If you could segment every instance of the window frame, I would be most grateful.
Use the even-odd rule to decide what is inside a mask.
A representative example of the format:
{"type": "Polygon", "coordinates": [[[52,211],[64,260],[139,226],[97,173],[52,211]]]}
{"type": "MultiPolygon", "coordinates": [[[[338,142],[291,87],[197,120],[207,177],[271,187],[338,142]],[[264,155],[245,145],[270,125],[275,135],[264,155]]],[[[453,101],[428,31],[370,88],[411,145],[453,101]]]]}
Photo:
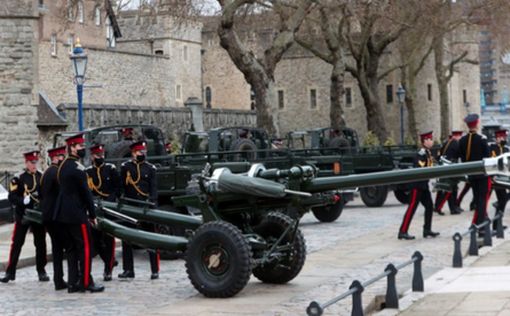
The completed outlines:
{"type": "Polygon", "coordinates": [[[309,87],[308,92],[309,109],[312,110],[317,110],[318,108],[318,88],[316,87],[309,87]],[[312,106],[312,91],[316,92],[315,93],[314,98],[315,104],[316,105],[312,106]]]}

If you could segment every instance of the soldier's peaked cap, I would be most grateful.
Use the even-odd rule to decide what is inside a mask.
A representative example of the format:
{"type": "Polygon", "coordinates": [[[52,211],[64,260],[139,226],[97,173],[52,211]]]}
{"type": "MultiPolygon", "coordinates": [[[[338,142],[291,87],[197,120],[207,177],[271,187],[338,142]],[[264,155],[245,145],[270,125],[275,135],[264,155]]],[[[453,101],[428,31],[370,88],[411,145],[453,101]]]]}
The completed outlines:
{"type": "Polygon", "coordinates": [[[451,136],[462,136],[463,132],[462,130],[453,130],[451,134],[453,135],[451,136]]]}
{"type": "Polygon", "coordinates": [[[85,142],[85,138],[83,133],[80,133],[73,136],[67,138],[65,141],[68,146],[70,146],[78,144],[82,144],[85,142]]]}
{"type": "Polygon", "coordinates": [[[508,130],[506,129],[500,129],[495,132],[495,136],[498,137],[506,137],[508,134],[508,130]]]}
{"type": "Polygon", "coordinates": [[[104,153],[105,149],[104,151],[104,145],[102,144],[99,144],[95,145],[91,147],[90,146],[90,150],[91,154],[97,154],[104,153]]]}
{"type": "Polygon", "coordinates": [[[140,141],[132,144],[130,146],[131,151],[135,151],[146,150],[146,142],[144,141],[140,141]]]}
{"type": "Polygon", "coordinates": [[[24,155],[25,161],[35,161],[39,160],[39,157],[40,151],[36,150],[32,151],[26,152],[22,155],[24,155]]]}
{"type": "Polygon", "coordinates": [[[49,157],[52,158],[59,155],[65,155],[66,153],[66,147],[64,146],[60,146],[62,147],[53,148],[48,150],[47,152],[49,157]]]}
{"type": "Polygon", "coordinates": [[[479,120],[479,118],[478,114],[474,113],[467,115],[464,120],[468,127],[474,127],[478,124],[479,120]]]}
{"type": "Polygon", "coordinates": [[[433,137],[433,132],[431,131],[430,131],[420,134],[420,138],[422,142],[427,139],[432,139],[433,137]]]}

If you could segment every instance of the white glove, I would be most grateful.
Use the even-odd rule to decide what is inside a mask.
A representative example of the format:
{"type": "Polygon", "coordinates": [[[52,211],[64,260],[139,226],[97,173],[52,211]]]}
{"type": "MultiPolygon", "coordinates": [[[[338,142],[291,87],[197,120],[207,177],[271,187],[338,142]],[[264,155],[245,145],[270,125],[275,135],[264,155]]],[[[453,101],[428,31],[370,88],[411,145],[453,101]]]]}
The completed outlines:
{"type": "Polygon", "coordinates": [[[23,201],[24,205],[28,205],[30,202],[30,196],[28,195],[24,197],[23,201]]]}

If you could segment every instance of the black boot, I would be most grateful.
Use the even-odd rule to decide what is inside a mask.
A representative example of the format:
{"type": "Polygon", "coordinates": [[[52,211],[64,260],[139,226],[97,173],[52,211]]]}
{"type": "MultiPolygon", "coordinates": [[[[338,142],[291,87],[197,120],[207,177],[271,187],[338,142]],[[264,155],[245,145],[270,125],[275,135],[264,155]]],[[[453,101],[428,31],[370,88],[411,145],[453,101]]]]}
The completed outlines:
{"type": "Polygon", "coordinates": [[[122,279],[130,278],[134,278],[135,276],[134,271],[123,271],[122,273],[118,274],[118,277],[122,279]]]}
{"type": "Polygon", "coordinates": [[[425,238],[430,237],[434,238],[438,236],[439,234],[440,236],[440,233],[431,231],[432,230],[424,229],[423,233],[423,237],[425,238]]]}
{"type": "Polygon", "coordinates": [[[50,281],[50,279],[46,272],[44,271],[40,272],[38,274],[39,281],[44,282],[50,281]]]}
{"type": "Polygon", "coordinates": [[[86,288],[84,289],[92,293],[94,293],[103,292],[105,288],[104,286],[100,284],[96,284],[92,283],[86,288]]]}
{"type": "Polygon", "coordinates": [[[67,283],[63,280],[59,281],[55,281],[54,283],[56,292],[57,291],[62,290],[64,289],[67,289],[68,287],[67,283]]]}
{"type": "Polygon", "coordinates": [[[408,233],[404,233],[400,232],[398,234],[398,238],[399,240],[403,239],[406,240],[411,240],[415,239],[415,236],[409,235],[408,233]]]}
{"type": "Polygon", "coordinates": [[[105,271],[103,275],[103,278],[105,282],[111,281],[112,279],[112,273],[107,271],[105,271]]]}
{"type": "Polygon", "coordinates": [[[14,274],[6,273],[5,273],[4,277],[0,278],[0,282],[4,283],[8,283],[9,281],[13,281],[15,280],[15,276],[14,274]]]}
{"type": "Polygon", "coordinates": [[[434,212],[441,216],[444,216],[445,214],[443,211],[439,210],[434,210],[434,212]]]}
{"type": "Polygon", "coordinates": [[[160,278],[159,277],[159,273],[155,272],[157,273],[152,273],[150,279],[152,280],[160,278]]]}

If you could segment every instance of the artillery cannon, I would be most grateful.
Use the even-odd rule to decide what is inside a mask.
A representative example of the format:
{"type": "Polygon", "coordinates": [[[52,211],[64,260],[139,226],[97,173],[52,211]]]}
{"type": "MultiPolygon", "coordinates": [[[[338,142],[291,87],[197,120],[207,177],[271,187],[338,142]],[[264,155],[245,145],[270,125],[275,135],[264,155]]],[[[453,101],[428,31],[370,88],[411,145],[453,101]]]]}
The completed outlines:
{"type": "Polygon", "coordinates": [[[331,191],[339,189],[418,181],[433,178],[455,177],[474,174],[501,175],[510,175],[510,153],[494,158],[488,158],[482,161],[426,168],[411,169],[332,177],[316,177],[318,169],[310,165],[292,167],[288,170],[266,169],[260,164],[252,165],[246,173],[234,174],[227,168],[220,168],[213,171],[205,170],[199,180],[200,193],[172,198],[175,205],[199,208],[202,213],[201,218],[156,210],[149,203],[141,203],[139,207],[118,203],[101,202],[98,206],[98,228],[120,239],[152,249],[182,250],[186,252],[186,268],[188,276],[196,290],[208,297],[232,297],[245,287],[251,275],[266,283],[281,284],[289,282],[299,274],[305,262],[306,248],[304,237],[298,227],[299,217],[294,219],[275,210],[291,206],[304,212],[308,207],[319,206],[332,198],[331,191]],[[140,221],[179,225],[189,230],[188,237],[163,235],[126,227],[106,218],[105,214],[136,223],[140,221]]]}

